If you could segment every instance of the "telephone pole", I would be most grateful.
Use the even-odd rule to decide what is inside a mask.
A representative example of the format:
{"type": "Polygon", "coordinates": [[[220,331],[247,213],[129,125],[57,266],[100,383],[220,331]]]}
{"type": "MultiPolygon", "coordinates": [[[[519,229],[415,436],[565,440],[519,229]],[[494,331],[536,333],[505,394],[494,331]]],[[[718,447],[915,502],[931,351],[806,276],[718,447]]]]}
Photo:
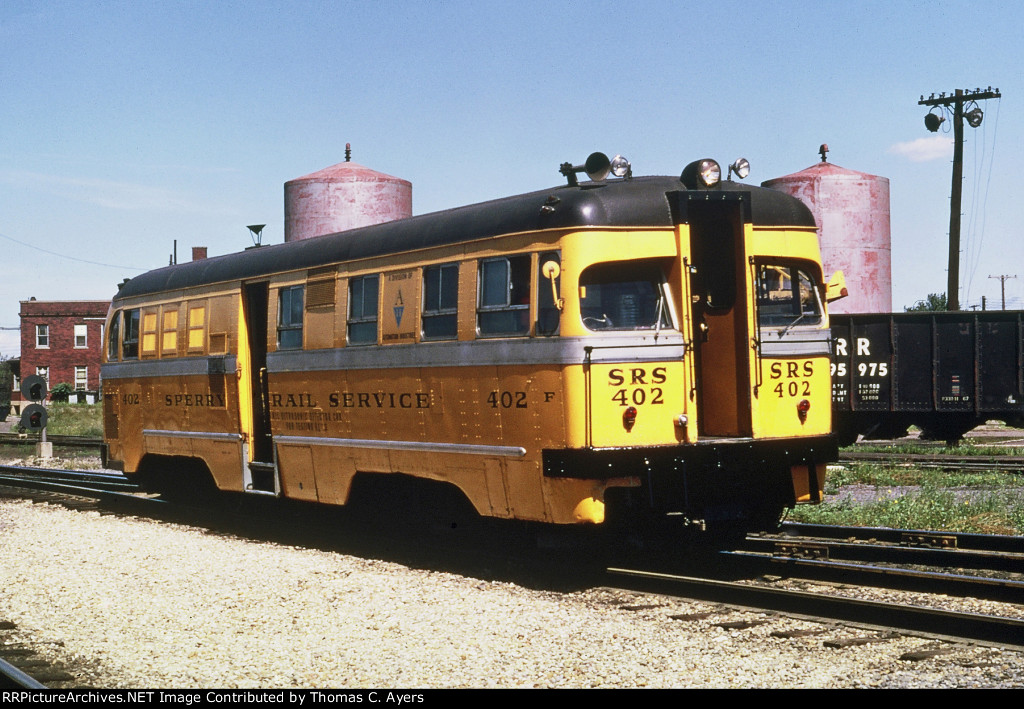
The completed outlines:
{"type": "Polygon", "coordinates": [[[994,276],[990,275],[989,278],[991,279],[998,278],[1001,282],[1002,310],[1006,311],[1005,287],[1005,283],[1006,279],[1012,278],[1016,278],[1016,275],[1002,275],[994,276]]]}
{"type": "MultiPolygon", "coordinates": [[[[954,94],[948,95],[944,92],[937,98],[934,93],[926,100],[922,95],[918,105],[941,107],[943,113],[952,113],[954,140],[954,152],[950,215],[947,290],[947,309],[951,311],[959,310],[959,261],[961,201],[963,163],[963,122],[965,118],[972,127],[976,128],[982,123],[983,113],[977,105],[977,101],[1001,97],[1000,91],[989,86],[987,90],[975,89],[974,91],[957,89],[954,94]],[[964,112],[964,103],[974,104],[974,108],[964,112]]],[[[934,133],[946,119],[945,115],[930,112],[925,118],[926,129],[934,133]]]]}

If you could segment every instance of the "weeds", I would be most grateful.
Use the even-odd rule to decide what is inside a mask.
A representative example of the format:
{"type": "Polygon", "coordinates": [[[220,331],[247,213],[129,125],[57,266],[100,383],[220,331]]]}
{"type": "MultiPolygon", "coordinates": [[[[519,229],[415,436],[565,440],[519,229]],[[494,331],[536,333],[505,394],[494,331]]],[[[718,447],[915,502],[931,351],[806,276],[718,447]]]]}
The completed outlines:
{"type": "Polygon", "coordinates": [[[983,456],[987,457],[1004,456],[1012,456],[1019,457],[1024,456],[1024,448],[1018,447],[988,446],[980,446],[973,443],[964,442],[958,446],[951,448],[936,444],[930,445],[923,443],[902,443],[869,445],[859,444],[843,449],[859,453],[883,453],[897,455],[939,455],[946,454],[966,457],[971,456],[983,456]]]}
{"type": "Polygon", "coordinates": [[[823,524],[940,530],[959,532],[1018,535],[1024,533],[1024,488],[1017,476],[992,472],[952,472],[918,469],[911,466],[890,466],[862,464],[829,471],[826,487],[827,502],[817,506],[800,506],[790,514],[790,520],[823,524]]]}
{"type": "Polygon", "coordinates": [[[47,433],[51,435],[69,435],[99,438],[103,437],[102,414],[102,404],[83,404],[59,403],[53,402],[47,408],[48,416],[47,433]]]}

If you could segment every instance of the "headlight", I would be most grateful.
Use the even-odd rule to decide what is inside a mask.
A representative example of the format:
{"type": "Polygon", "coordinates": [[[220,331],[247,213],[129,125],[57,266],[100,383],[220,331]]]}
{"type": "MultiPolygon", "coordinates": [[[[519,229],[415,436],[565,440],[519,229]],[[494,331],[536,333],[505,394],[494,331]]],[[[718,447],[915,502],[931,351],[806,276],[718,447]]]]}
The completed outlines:
{"type": "Polygon", "coordinates": [[[617,154],[611,161],[611,173],[620,178],[629,176],[631,173],[631,165],[627,158],[617,154]]]}
{"type": "Polygon", "coordinates": [[[721,179],[721,166],[713,159],[702,159],[689,164],[682,172],[680,179],[689,189],[705,189],[712,188],[718,185],[721,179]]]}
{"type": "Polygon", "coordinates": [[[705,186],[710,187],[715,185],[721,180],[721,170],[720,166],[716,161],[708,159],[709,160],[702,160],[698,169],[698,176],[705,186]]]}
{"type": "Polygon", "coordinates": [[[735,175],[740,179],[744,179],[749,175],[750,169],[750,165],[748,160],[744,158],[739,158],[730,165],[730,173],[735,175]]]}

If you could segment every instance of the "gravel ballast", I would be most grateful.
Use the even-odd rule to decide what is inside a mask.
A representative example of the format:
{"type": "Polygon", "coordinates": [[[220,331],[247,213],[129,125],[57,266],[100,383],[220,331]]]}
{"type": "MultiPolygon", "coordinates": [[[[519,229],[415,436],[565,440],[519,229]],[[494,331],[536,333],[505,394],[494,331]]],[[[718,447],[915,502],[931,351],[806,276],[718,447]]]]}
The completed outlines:
{"type": "Polygon", "coordinates": [[[943,643],[927,638],[899,637],[865,645],[830,650],[823,641],[881,634],[718,607],[713,604],[638,595],[604,589],[556,593],[318,550],[212,535],[202,529],[16,500],[0,500],[0,620],[14,621],[18,629],[7,641],[28,643],[52,659],[75,667],[82,686],[117,688],[398,687],[421,688],[496,687],[778,687],[1018,687],[1024,685],[1024,653],[943,643]],[[923,661],[899,660],[904,653],[937,647],[950,651],[923,661]],[[768,621],[745,630],[725,629],[717,624],[737,620],[768,621]],[[773,631],[820,630],[819,634],[793,638],[773,637],[773,631]]]}

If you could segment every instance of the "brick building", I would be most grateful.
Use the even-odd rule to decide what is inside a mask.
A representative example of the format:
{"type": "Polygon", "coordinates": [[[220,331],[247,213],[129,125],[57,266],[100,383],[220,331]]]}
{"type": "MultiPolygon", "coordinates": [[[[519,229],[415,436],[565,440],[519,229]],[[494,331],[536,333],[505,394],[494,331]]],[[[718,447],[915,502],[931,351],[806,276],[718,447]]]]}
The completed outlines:
{"type": "MultiPolygon", "coordinates": [[[[21,341],[20,373],[22,378],[38,373],[45,378],[49,389],[60,383],[68,383],[89,402],[96,401],[100,385],[100,365],[102,357],[103,328],[110,301],[39,301],[33,299],[20,302],[21,341]]],[[[12,393],[12,404],[17,410],[22,403],[20,393],[16,391],[12,393]]]]}

